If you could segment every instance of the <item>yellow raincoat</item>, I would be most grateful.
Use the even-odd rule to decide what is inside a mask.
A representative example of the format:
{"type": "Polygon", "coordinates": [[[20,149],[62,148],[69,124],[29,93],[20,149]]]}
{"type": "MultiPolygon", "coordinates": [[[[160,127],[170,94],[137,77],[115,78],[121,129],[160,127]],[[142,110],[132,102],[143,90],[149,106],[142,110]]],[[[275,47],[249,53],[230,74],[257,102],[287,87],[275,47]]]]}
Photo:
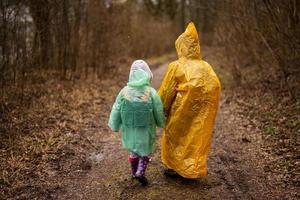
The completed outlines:
{"type": "Polygon", "coordinates": [[[221,86],[218,78],[210,65],[201,59],[200,46],[197,31],[193,23],[190,23],[185,32],[180,35],[176,41],[175,45],[179,59],[169,64],[168,69],[158,93],[161,98],[164,105],[164,109],[167,119],[165,130],[162,139],[162,150],[161,154],[162,160],[166,167],[174,170],[182,176],[188,178],[197,178],[205,176],[207,173],[206,163],[211,143],[212,132],[216,115],[218,108],[221,86]]]}

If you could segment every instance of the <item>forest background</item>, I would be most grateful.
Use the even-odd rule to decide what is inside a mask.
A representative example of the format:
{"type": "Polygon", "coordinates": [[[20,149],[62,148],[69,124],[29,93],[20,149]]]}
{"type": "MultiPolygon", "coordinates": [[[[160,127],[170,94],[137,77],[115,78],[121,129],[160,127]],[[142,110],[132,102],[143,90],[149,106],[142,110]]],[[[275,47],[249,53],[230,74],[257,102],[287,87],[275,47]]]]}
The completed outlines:
{"type": "Polygon", "coordinates": [[[284,172],[283,179],[287,185],[299,186],[299,165],[300,103],[299,99],[300,91],[299,81],[300,65],[300,1],[296,0],[209,0],[53,0],[0,0],[0,118],[1,174],[0,181],[1,197],[6,198],[26,190],[28,185],[35,185],[31,181],[45,176],[41,168],[51,161],[50,155],[60,155],[69,142],[65,140],[67,132],[80,130],[80,127],[71,127],[79,121],[67,121],[66,116],[74,115],[74,109],[66,96],[80,87],[86,88],[82,84],[94,84],[104,92],[109,85],[125,82],[132,61],[139,58],[147,59],[153,68],[175,57],[174,41],[191,20],[195,23],[199,32],[202,49],[212,48],[221,61],[215,69],[221,80],[223,89],[227,96],[226,102],[235,101],[241,108],[240,113],[251,121],[252,126],[262,130],[264,141],[264,151],[276,157],[266,169],[275,173],[284,172]],[[50,103],[54,99],[58,99],[58,103],[54,105],[50,103]]]}

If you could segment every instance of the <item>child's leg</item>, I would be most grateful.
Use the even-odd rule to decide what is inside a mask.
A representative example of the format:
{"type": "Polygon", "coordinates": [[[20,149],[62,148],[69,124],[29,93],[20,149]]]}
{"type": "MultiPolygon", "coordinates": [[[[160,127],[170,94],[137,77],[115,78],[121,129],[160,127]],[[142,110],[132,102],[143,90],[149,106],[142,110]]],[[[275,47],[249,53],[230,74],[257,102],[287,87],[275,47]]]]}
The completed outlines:
{"type": "Polygon", "coordinates": [[[135,175],[138,177],[144,177],[146,169],[147,169],[147,166],[149,162],[149,157],[147,156],[143,156],[145,157],[141,157],[138,164],[137,170],[135,175]]]}
{"type": "Polygon", "coordinates": [[[146,186],[148,183],[148,181],[144,175],[145,175],[145,173],[147,166],[149,162],[149,157],[147,156],[143,156],[145,157],[141,157],[139,160],[138,166],[135,176],[143,186],[146,186]]]}
{"type": "Polygon", "coordinates": [[[139,162],[139,158],[137,154],[133,153],[130,153],[129,157],[128,158],[129,161],[131,165],[132,176],[135,176],[138,166],[139,162]]]}

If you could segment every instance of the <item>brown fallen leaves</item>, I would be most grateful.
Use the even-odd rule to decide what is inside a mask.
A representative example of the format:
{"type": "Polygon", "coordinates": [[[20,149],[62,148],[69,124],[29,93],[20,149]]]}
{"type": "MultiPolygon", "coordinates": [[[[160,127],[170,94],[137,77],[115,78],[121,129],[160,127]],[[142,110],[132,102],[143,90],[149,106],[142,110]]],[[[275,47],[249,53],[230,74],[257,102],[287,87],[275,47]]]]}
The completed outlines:
{"type": "Polygon", "coordinates": [[[19,199],[21,198],[30,199],[38,197],[46,199],[55,198],[56,192],[61,188],[64,183],[63,179],[76,171],[83,171],[88,169],[92,166],[87,162],[85,149],[96,148],[92,141],[88,137],[88,133],[91,131],[102,133],[107,129],[106,123],[111,104],[120,87],[126,78],[121,76],[119,80],[115,79],[111,79],[101,80],[91,77],[85,80],[79,80],[73,81],[61,80],[56,72],[49,72],[43,71],[32,74],[23,88],[17,85],[7,87],[0,99],[0,158],[1,156],[0,165],[1,172],[0,179],[0,199],[19,199]]]}

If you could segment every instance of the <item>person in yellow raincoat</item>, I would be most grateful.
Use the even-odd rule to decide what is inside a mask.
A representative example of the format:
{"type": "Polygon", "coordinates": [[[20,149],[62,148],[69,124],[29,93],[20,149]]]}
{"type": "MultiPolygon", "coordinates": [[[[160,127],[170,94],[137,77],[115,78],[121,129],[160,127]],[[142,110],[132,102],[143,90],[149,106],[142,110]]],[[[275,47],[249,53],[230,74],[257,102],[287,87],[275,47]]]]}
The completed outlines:
{"type": "Polygon", "coordinates": [[[218,108],[221,86],[219,80],[211,66],[201,58],[200,46],[197,31],[193,23],[190,23],[184,33],[179,36],[175,43],[178,56],[178,60],[172,62],[169,66],[163,81],[159,89],[158,94],[161,98],[164,106],[164,110],[167,120],[165,130],[161,141],[162,147],[161,157],[163,163],[170,171],[174,171],[183,177],[188,178],[199,178],[207,175],[207,159],[211,143],[212,132],[216,115],[218,108]]]}

